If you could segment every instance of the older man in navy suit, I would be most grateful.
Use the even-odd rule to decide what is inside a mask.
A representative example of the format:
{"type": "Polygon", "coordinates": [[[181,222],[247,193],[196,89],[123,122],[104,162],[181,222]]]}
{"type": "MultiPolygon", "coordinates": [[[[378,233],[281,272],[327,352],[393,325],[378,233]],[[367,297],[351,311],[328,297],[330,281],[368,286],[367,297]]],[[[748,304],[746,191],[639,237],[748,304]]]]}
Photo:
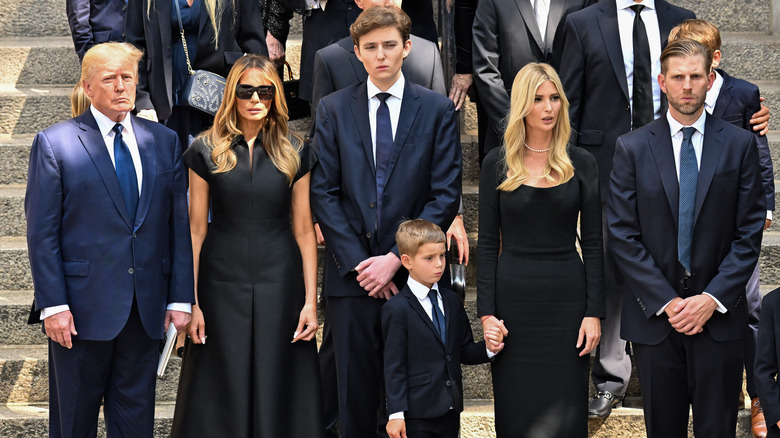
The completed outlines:
{"type": "Polygon", "coordinates": [[[632,342],[639,374],[648,437],[686,438],[690,405],[693,409],[694,435],[705,437],[735,437],[737,410],[735,401],[741,386],[744,335],[747,328],[747,302],[744,289],[758,259],[766,209],[755,137],[749,132],[710,115],[704,109],[706,94],[713,82],[712,55],[707,47],[692,40],[680,39],[669,44],[661,54],[661,71],[658,81],[670,104],[667,115],[617,139],[607,210],[611,249],[622,276],[619,288],[624,292],[621,337],[632,342]]]}
{"type": "Polygon", "coordinates": [[[380,315],[382,305],[406,280],[394,239],[396,227],[405,218],[424,218],[447,230],[457,211],[461,187],[461,153],[454,105],[446,97],[405,80],[400,68],[410,49],[410,20],[402,10],[390,7],[375,7],[363,12],[351,28],[356,54],[368,72],[368,81],[338,91],[322,99],[318,105],[314,145],[318,148],[319,162],[312,172],[312,206],[327,244],[323,288],[328,295],[327,320],[331,321],[336,361],[342,438],[364,438],[385,432],[376,426],[382,385],[382,337],[380,315]]]}
{"type": "Polygon", "coordinates": [[[185,176],[177,134],[161,125],[132,116],[138,65],[142,53],[127,43],[103,43],[86,52],[82,66],[82,85],[92,104],[83,115],[55,125],[37,134],[32,147],[25,204],[28,248],[35,291],[33,318],[41,319],[49,342],[50,405],[50,437],[95,436],[101,403],[109,436],[153,436],[153,427],[156,371],[160,340],[171,322],[179,331],[187,324],[193,296],[192,252],[188,225],[185,176]]]}
{"type": "Polygon", "coordinates": [[[106,42],[113,41],[121,42],[125,40],[125,19],[127,7],[127,0],[66,0],[66,11],[75,49],[81,61],[86,51],[95,45],[106,42]]]}

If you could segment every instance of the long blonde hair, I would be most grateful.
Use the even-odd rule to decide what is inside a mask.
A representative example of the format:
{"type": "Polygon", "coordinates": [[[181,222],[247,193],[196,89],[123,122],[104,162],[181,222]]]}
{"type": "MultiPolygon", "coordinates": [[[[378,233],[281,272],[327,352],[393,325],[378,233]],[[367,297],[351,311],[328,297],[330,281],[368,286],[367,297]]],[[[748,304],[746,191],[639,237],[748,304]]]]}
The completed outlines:
{"type": "Polygon", "coordinates": [[[303,142],[295,133],[291,136],[297,141],[294,146],[289,138],[290,134],[288,126],[288,110],[283,91],[283,86],[274,65],[268,58],[258,55],[245,55],[238,60],[231,69],[226,80],[226,85],[222,103],[216,114],[213,126],[201,135],[212,150],[211,157],[217,167],[212,173],[222,173],[230,171],[235,167],[237,159],[232,147],[234,140],[243,133],[239,127],[239,117],[237,108],[235,91],[243,72],[254,69],[259,70],[264,77],[274,85],[275,93],[261,131],[262,146],[277,169],[287,176],[290,187],[300,166],[299,150],[303,142]]]}
{"type": "MultiPolygon", "coordinates": [[[[214,36],[215,50],[218,49],[218,42],[221,19],[226,6],[226,2],[229,1],[235,11],[235,0],[206,0],[202,0],[205,6],[211,23],[214,30],[214,36]]],[[[150,17],[155,0],[148,0],[147,7],[147,17],[150,17]]],[[[174,2],[178,0],[170,0],[174,2]]],[[[176,18],[175,14],[173,18],[176,18]]]]}
{"type": "Polygon", "coordinates": [[[569,103],[564,93],[560,78],[550,65],[543,63],[529,63],[519,71],[513,82],[511,96],[511,107],[504,138],[504,173],[508,177],[498,186],[498,190],[509,191],[514,191],[529,179],[529,174],[524,161],[524,144],[526,137],[525,117],[529,114],[534,104],[534,100],[538,87],[547,81],[551,81],[555,86],[561,98],[561,106],[553,132],[547,164],[542,174],[543,178],[549,181],[555,186],[566,182],[574,176],[574,169],[567,151],[567,146],[571,133],[570,121],[568,112],[569,103]],[[552,175],[558,175],[557,179],[552,175]]]}

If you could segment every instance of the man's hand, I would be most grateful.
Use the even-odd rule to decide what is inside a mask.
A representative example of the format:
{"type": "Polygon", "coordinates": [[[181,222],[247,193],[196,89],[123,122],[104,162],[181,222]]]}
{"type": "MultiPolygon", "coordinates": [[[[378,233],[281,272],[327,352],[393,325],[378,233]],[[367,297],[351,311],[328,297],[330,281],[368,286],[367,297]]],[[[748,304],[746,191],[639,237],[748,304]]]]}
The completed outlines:
{"type": "Polygon", "coordinates": [[[584,317],[579,330],[576,348],[580,348],[585,342],[582,350],[579,354],[580,357],[588,354],[597,347],[600,341],[601,334],[600,319],[595,317],[584,317]]]}
{"type": "Polygon", "coordinates": [[[450,100],[454,103],[456,111],[460,109],[464,103],[467,96],[473,84],[473,74],[455,74],[452,79],[449,96],[450,100]]]}
{"type": "Polygon", "coordinates": [[[72,340],[71,336],[76,336],[77,334],[74,323],[72,313],[68,310],[46,317],[43,321],[45,333],[49,338],[66,348],[71,349],[72,347],[72,340]]]}
{"type": "Polygon", "coordinates": [[[771,225],[772,224],[772,220],[771,219],[767,219],[766,218],[765,223],[763,230],[767,230],[771,225]]]}
{"type": "Polygon", "coordinates": [[[267,32],[266,41],[268,51],[270,60],[276,64],[280,64],[284,63],[285,53],[285,48],[283,44],[278,40],[269,32],[267,32]]]}
{"type": "Polygon", "coordinates": [[[205,320],[202,312],[197,304],[192,306],[192,311],[191,318],[186,328],[187,335],[191,338],[194,344],[205,344],[207,336],[205,330],[205,320]]]}
{"type": "Polygon", "coordinates": [[[314,225],[316,236],[318,246],[319,245],[326,245],[325,240],[323,235],[322,234],[320,227],[318,223],[315,223],[314,225]]]}
{"type": "Polygon", "coordinates": [[[668,319],[670,323],[679,333],[689,335],[694,335],[702,332],[704,326],[718,307],[717,303],[709,296],[705,294],[699,294],[682,300],[676,304],[673,311],[678,314],[668,319]]]}
{"type": "Polygon", "coordinates": [[[391,298],[393,294],[397,293],[397,288],[392,284],[392,280],[395,274],[401,266],[401,260],[392,252],[382,256],[371,257],[361,262],[355,269],[358,273],[357,280],[364,289],[369,292],[369,296],[376,298],[391,298]]]}
{"type": "Polygon", "coordinates": [[[682,298],[678,297],[676,297],[668,304],[664,310],[664,311],[667,315],[668,318],[671,318],[677,315],[677,311],[675,311],[676,305],[682,301],[682,298]]]}
{"type": "Polygon", "coordinates": [[[405,423],[405,419],[392,419],[394,420],[389,420],[386,426],[386,430],[390,438],[407,438],[405,423]]]}
{"type": "Polygon", "coordinates": [[[172,310],[166,310],[166,313],[164,325],[164,330],[167,331],[170,323],[173,323],[176,328],[178,333],[182,332],[186,327],[190,321],[191,317],[190,313],[172,310]]]}
{"type": "Polygon", "coordinates": [[[754,114],[749,122],[753,127],[753,131],[759,131],[760,136],[763,136],[767,134],[769,130],[768,123],[770,119],[769,109],[763,104],[765,98],[761,97],[760,100],[762,102],[760,110],[754,114]]]}
{"type": "Polygon", "coordinates": [[[469,246],[468,237],[464,227],[462,217],[458,215],[455,218],[446,233],[447,241],[447,248],[449,251],[451,239],[454,239],[458,249],[458,257],[459,255],[458,263],[461,264],[468,265],[469,251],[469,246]]]}

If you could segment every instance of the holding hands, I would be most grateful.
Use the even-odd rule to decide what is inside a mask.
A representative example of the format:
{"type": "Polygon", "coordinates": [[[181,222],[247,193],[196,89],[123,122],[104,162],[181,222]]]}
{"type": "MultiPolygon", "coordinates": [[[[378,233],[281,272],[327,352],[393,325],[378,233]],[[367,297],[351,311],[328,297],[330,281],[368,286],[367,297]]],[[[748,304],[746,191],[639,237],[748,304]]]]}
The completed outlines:
{"type": "Polygon", "coordinates": [[[500,351],[504,347],[503,338],[508,335],[508,331],[504,325],[504,320],[498,320],[495,316],[487,315],[481,318],[484,335],[484,339],[487,347],[491,352],[496,353],[500,351]]]}

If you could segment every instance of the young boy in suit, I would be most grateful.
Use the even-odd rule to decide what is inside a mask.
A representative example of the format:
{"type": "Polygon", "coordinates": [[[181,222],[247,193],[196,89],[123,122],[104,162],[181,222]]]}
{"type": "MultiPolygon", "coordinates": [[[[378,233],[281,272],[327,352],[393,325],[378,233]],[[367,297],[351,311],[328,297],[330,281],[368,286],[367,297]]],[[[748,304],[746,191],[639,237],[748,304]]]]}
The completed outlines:
{"type": "MultiPolygon", "coordinates": [[[[715,73],[715,80],[712,87],[707,93],[705,104],[705,110],[712,115],[749,131],[754,132],[750,123],[751,116],[761,108],[759,88],[751,83],[731,76],[718,67],[723,57],[721,50],[721,37],[717,26],[703,20],[691,19],[683,22],[670,31],[669,42],[684,38],[691,39],[708,47],[712,53],[713,62],[712,67],[715,73]]],[[[751,401],[751,427],[754,438],[766,437],[766,426],[763,412],[754,381],[754,361],[761,303],[759,287],[759,268],[758,263],[746,287],[749,317],[749,331],[744,343],[744,365],[746,373],[746,388],[751,401]]],[[[764,229],[771,225],[775,203],[773,165],[767,139],[756,131],[756,136],[762,179],[767,206],[767,212],[764,229]]]]}
{"type": "Polygon", "coordinates": [[[766,436],[770,438],[780,438],[780,385],[776,379],[780,370],[780,287],[769,293],[764,297],[762,305],[762,317],[759,324],[757,350],[755,365],[755,385],[769,425],[766,436]]]}
{"type": "Polygon", "coordinates": [[[438,285],[445,266],[446,238],[440,227],[421,218],[402,222],[396,234],[396,241],[403,266],[410,272],[406,286],[382,307],[382,329],[385,343],[384,358],[384,373],[389,419],[386,430],[391,438],[457,438],[459,433],[459,414],[463,409],[462,372],[459,365],[485,363],[503,348],[503,334],[497,329],[487,332],[488,343],[474,342],[470,323],[459,297],[453,292],[438,285]]]}

